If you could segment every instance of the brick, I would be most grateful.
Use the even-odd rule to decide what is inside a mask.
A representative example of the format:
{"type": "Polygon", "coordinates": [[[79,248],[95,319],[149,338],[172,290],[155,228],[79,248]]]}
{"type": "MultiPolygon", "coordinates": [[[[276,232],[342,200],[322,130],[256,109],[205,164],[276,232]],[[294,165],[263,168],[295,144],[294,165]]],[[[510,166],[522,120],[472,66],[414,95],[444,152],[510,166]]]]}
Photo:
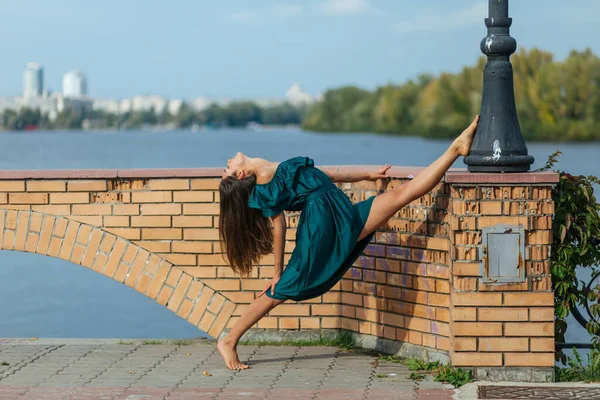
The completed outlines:
{"type": "Polygon", "coordinates": [[[168,191],[153,191],[149,192],[132,192],[132,203],[168,203],[172,202],[172,192],[168,191]]]}
{"type": "Polygon", "coordinates": [[[172,245],[172,251],[176,253],[212,253],[212,243],[208,242],[194,241],[184,241],[182,242],[172,242],[171,247],[172,245]]]}
{"type": "Polygon", "coordinates": [[[0,204],[8,204],[8,193],[0,193],[0,204]]]}
{"type": "Polygon", "coordinates": [[[87,204],[90,202],[90,198],[89,193],[79,192],[81,193],[72,193],[66,192],[68,193],[50,193],[50,204],[87,204]]]}
{"type": "Polygon", "coordinates": [[[427,333],[431,332],[431,321],[419,318],[415,318],[407,317],[405,319],[405,325],[404,327],[408,329],[410,331],[417,330],[415,331],[427,332],[427,333]]]}
{"type": "Polygon", "coordinates": [[[66,189],[66,181],[61,181],[42,180],[38,181],[27,181],[27,192],[64,192],[66,189]]]}
{"type": "Polygon", "coordinates": [[[169,299],[166,305],[168,309],[175,312],[179,307],[184,297],[187,290],[193,279],[189,274],[183,274],[179,280],[175,289],[172,295],[169,299]]]}
{"type": "MultiPolygon", "coordinates": [[[[80,222],[80,223],[89,225],[99,227],[103,226],[103,217],[101,216],[68,216],[69,219],[75,221],[80,222]]],[[[52,213],[55,215],[61,215],[63,214],[58,214],[52,213]]],[[[65,207],[69,208],[69,205],[65,207]]],[[[68,213],[67,213],[63,215],[68,215],[68,213]]],[[[52,206],[48,206],[46,207],[50,207],[52,206]]],[[[33,206],[36,207],[38,206],[33,206]]]]}
{"type": "Polygon", "coordinates": [[[180,203],[209,203],[214,201],[213,191],[187,191],[185,192],[177,192],[173,193],[173,202],[180,203]]]}
{"type": "Polygon", "coordinates": [[[113,205],[113,214],[116,215],[139,215],[140,213],[140,205],[136,204],[117,204],[113,205]]]}
{"type": "Polygon", "coordinates": [[[77,204],[72,206],[72,213],[76,215],[112,215],[112,206],[109,204],[77,204]]]}
{"type": "Polygon", "coordinates": [[[500,201],[483,201],[479,203],[480,214],[483,215],[502,215],[502,202],[500,201]]]}
{"type": "Polygon", "coordinates": [[[136,228],[110,228],[106,227],[108,228],[104,228],[104,230],[117,236],[125,239],[132,240],[140,240],[141,236],[140,229],[136,228]]]}
{"type": "Polygon", "coordinates": [[[417,345],[422,345],[422,332],[408,331],[408,342],[417,345]]]}
{"type": "Polygon", "coordinates": [[[523,226],[525,230],[529,230],[529,218],[522,216],[489,216],[483,217],[483,216],[478,218],[477,225],[478,229],[499,224],[512,225],[523,226]]]}
{"type": "Polygon", "coordinates": [[[225,327],[236,307],[235,303],[228,302],[223,306],[222,310],[213,323],[211,329],[207,332],[210,336],[214,338],[218,338],[225,327]]]}
{"type": "Polygon", "coordinates": [[[131,216],[131,227],[171,227],[171,216],[131,216]]]}
{"type": "Polygon", "coordinates": [[[159,266],[157,271],[154,275],[151,282],[149,287],[145,294],[152,299],[156,299],[162,286],[163,286],[164,282],[172,267],[168,262],[162,262],[159,266]]]}
{"type": "Polygon", "coordinates": [[[212,240],[216,241],[219,240],[219,233],[217,229],[184,229],[184,240],[212,240]]]}
{"type": "Polygon", "coordinates": [[[23,181],[0,181],[0,192],[24,192],[25,190],[25,182],[23,181]]]}
{"type": "Polygon", "coordinates": [[[187,179],[158,179],[154,180],[150,180],[148,183],[149,187],[152,191],[169,190],[189,190],[190,186],[190,181],[187,179]]]}
{"type": "Polygon", "coordinates": [[[475,217],[451,217],[451,228],[453,231],[472,230],[476,229],[476,221],[477,221],[475,217]]]}
{"type": "Polygon", "coordinates": [[[453,341],[454,346],[453,346],[455,351],[476,351],[477,349],[477,339],[475,338],[466,338],[462,337],[460,338],[455,338],[453,341]]]}
{"type": "Polygon", "coordinates": [[[452,202],[452,213],[455,215],[473,215],[479,213],[479,206],[480,202],[476,201],[460,201],[456,200],[452,202]]]}
{"type": "Polygon", "coordinates": [[[479,351],[484,352],[501,352],[528,351],[529,347],[528,338],[483,338],[483,337],[479,339],[479,351]]]}
{"type": "Polygon", "coordinates": [[[136,258],[129,273],[124,282],[128,286],[135,288],[137,282],[139,277],[143,270],[149,257],[149,252],[143,250],[139,250],[136,258]]]}
{"type": "Polygon", "coordinates": [[[529,320],[532,321],[554,321],[554,308],[548,307],[544,308],[530,308],[529,311],[529,320]]]}
{"type": "Polygon", "coordinates": [[[479,277],[480,275],[479,268],[479,263],[471,263],[455,262],[453,266],[454,276],[466,276],[479,277]]]}
{"type": "Polygon", "coordinates": [[[478,313],[478,317],[479,321],[528,321],[528,310],[525,308],[510,308],[502,307],[500,308],[479,308],[478,313]]]}
{"type": "Polygon", "coordinates": [[[454,322],[453,327],[453,334],[456,336],[502,336],[502,323],[487,323],[465,322],[454,322]]]}
{"type": "Polygon", "coordinates": [[[181,215],[182,211],[182,204],[142,204],[141,209],[141,215],[181,215]]]}
{"type": "Polygon", "coordinates": [[[554,356],[554,352],[547,353],[504,353],[504,366],[530,367],[553,367],[555,363],[554,356]]]}
{"type": "Polygon", "coordinates": [[[530,350],[533,352],[553,352],[555,349],[555,343],[554,338],[530,338],[530,350]]]}
{"type": "Polygon", "coordinates": [[[205,312],[206,308],[214,293],[213,290],[205,286],[200,294],[200,296],[197,301],[195,306],[190,315],[188,319],[189,322],[195,325],[197,325],[205,312]]]}
{"type": "Polygon", "coordinates": [[[452,293],[452,304],[456,306],[498,306],[502,305],[502,293],[476,293],[465,292],[461,293],[452,293]]]}
{"type": "Polygon", "coordinates": [[[153,253],[167,253],[171,252],[171,241],[134,241],[133,243],[153,253]]]}
{"type": "MultiPolygon", "coordinates": [[[[104,270],[104,274],[109,277],[113,276],[117,268],[121,258],[124,253],[128,243],[121,239],[120,239],[115,242],[114,248],[111,251],[107,262],[104,270]]],[[[108,240],[110,242],[110,238],[109,240],[106,235],[101,246],[104,242],[104,240],[108,240]]]]}
{"type": "Polygon", "coordinates": [[[95,257],[101,242],[103,236],[103,232],[100,230],[94,230],[92,233],[87,246],[86,251],[81,264],[87,268],[91,268],[95,257]]]}
{"type": "Polygon", "coordinates": [[[475,308],[455,307],[453,311],[453,320],[456,321],[476,321],[477,319],[477,309],[475,308]]]}
{"type": "Polygon", "coordinates": [[[227,279],[229,280],[219,279],[203,279],[203,283],[215,290],[220,291],[240,291],[241,287],[239,280],[227,279]]]}
{"type": "Polygon", "coordinates": [[[214,204],[183,204],[183,214],[188,215],[219,215],[219,204],[214,204]]]}
{"type": "Polygon", "coordinates": [[[450,296],[445,294],[429,293],[427,295],[428,300],[428,304],[432,306],[437,306],[448,307],[450,304],[450,296]]]}
{"type": "Polygon", "coordinates": [[[94,180],[90,181],[80,180],[75,181],[69,181],[67,184],[67,190],[71,192],[76,192],[80,191],[82,192],[89,191],[87,192],[96,191],[107,191],[107,182],[104,180],[94,180]]]}
{"type": "Polygon", "coordinates": [[[310,306],[305,304],[282,304],[269,312],[269,316],[310,316],[310,306]]]}
{"type": "Polygon", "coordinates": [[[158,295],[156,299],[156,300],[159,304],[166,305],[168,301],[168,300],[171,296],[173,291],[173,289],[167,286],[163,286],[158,295]]]}
{"type": "Polygon", "coordinates": [[[219,188],[220,183],[220,179],[208,178],[202,178],[198,179],[192,179],[191,182],[191,188],[195,190],[218,190],[219,188]]]}
{"type": "Polygon", "coordinates": [[[542,322],[538,322],[534,323],[505,323],[504,334],[506,336],[554,336],[554,324],[549,322],[546,323],[542,322]]]}
{"type": "Polygon", "coordinates": [[[305,318],[300,318],[300,329],[319,329],[320,327],[320,319],[316,317],[307,317],[305,318]]]}
{"type": "Polygon", "coordinates": [[[453,281],[453,285],[454,289],[458,292],[465,292],[463,291],[473,292],[477,290],[478,278],[466,277],[455,277],[453,281]]]}
{"type": "Polygon", "coordinates": [[[545,293],[504,293],[504,305],[509,306],[554,306],[554,294],[551,292],[547,292],[545,293]]]}
{"type": "Polygon", "coordinates": [[[208,313],[204,313],[204,314],[198,326],[199,329],[207,333],[210,329],[211,326],[214,321],[215,317],[212,314],[208,313]]]}
{"type": "Polygon", "coordinates": [[[76,238],[80,224],[77,222],[71,221],[69,223],[61,249],[59,257],[66,260],[70,259],[71,252],[75,243],[76,238]]]}
{"type": "Polygon", "coordinates": [[[459,352],[453,354],[452,358],[452,362],[453,366],[458,367],[467,367],[486,366],[497,367],[502,366],[502,353],[481,353],[459,352]]]}
{"type": "Polygon", "coordinates": [[[48,193],[9,193],[9,204],[48,204],[48,193]]]}
{"type": "Polygon", "coordinates": [[[32,211],[47,214],[57,215],[64,216],[70,216],[71,212],[70,205],[32,205],[32,211]]]}
{"type": "Polygon", "coordinates": [[[174,240],[182,240],[183,238],[182,230],[179,228],[142,228],[142,239],[147,240],[165,240],[169,239],[174,240]]]}
{"type": "Polygon", "coordinates": [[[163,257],[167,260],[173,264],[178,266],[181,265],[189,265],[187,266],[197,265],[197,259],[195,254],[181,254],[171,253],[169,254],[164,254],[163,257]]]}
{"type": "Polygon", "coordinates": [[[103,219],[103,226],[108,227],[129,227],[130,225],[129,216],[104,216],[103,219]]]}
{"type": "Polygon", "coordinates": [[[208,227],[212,227],[213,222],[211,217],[207,216],[173,216],[173,227],[199,228],[208,227]]]}
{"type": "Polygon", "coordinates": [[[361,306],[363,305],[362,298],[363,300],[363,296],[359,294],[349,293],[346,292],[342,293],[342,302],[343,304],[347,304],[361,306]]]}
{"type": "MultiPolygon", "coordinates": [[[[15,237],[14,231],[5,231],[3,237],[3,243],[2,248],[5,250],[13,250],[14,242],[14,235],[15,237]]],[[[60,241],[59,244],[60,246],[60,241]]]]}

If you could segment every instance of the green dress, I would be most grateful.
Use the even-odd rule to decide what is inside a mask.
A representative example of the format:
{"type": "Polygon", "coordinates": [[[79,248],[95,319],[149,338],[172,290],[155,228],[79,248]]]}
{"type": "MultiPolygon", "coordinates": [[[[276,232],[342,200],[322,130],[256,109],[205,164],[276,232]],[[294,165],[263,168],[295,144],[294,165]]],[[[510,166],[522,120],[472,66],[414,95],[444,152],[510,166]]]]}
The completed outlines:
{"type": "Polygon", "coordinates": [[[274,295],[267,291],[267,296],[281,300],[292,300],[299,301],[313,298],[324,294],[336,284],[353,264],[371,240],[374,232],[358,242],[359,237],[368,217],[374,197],[353,205],[343,191],[338,188],[324,172],[314,166],[314,161],[306,157],[296,157],[280,163],[271,181],[265,184],[257,184],[250,195],[249,204],[251,208],[260,209],[265,217],[272,217],[284,211],[301,211],[296,234],[296,245],[289,262],[275,288],[274,295]]]}

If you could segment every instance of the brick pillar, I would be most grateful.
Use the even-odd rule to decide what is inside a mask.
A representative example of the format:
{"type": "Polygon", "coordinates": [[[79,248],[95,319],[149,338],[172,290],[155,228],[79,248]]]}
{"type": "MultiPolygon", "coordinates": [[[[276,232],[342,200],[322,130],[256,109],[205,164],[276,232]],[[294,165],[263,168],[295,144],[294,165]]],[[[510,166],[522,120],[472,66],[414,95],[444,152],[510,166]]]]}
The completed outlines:
{"type": "Polygon", "coordinates": [[[550,246],[552,239],[552,216],[554,207],[551,197],[551,188],[558,180],[558,174],[545,172],[509,174],[495,174],[452,172],[447,174],[446,180],[450,187],[450,246],[451,262],[450,354],[453,365],[459,367],[472,367],[478,380],[547,381],[553,379],[554,351],[554,300],[551,281],[550,258],[550,246]],[[504,241],[504,237],[487,235],[485,240],[500,239],[494,243],[510,243],[503,247],[483,246],[483,235],[491,227],[502,227],[496,233],[512,234],[513,241],[504,241]],[[497,271],[524,268],[524,276],[495,279],[503,282],[490,283],[484,276],[487,268],[490,275],[498,276],[497,271]],[[523,228],[524,254],[519,253],[520,239],[513,235],[523,228]],[[518,227],[512,230],[505,226],[518,227]]]}

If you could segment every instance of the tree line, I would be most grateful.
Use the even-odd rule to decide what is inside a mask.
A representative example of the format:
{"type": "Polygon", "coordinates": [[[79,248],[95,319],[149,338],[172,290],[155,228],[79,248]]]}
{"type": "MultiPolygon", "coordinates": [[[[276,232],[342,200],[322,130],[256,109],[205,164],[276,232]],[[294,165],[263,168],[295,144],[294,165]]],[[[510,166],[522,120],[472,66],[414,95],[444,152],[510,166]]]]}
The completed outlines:
{"type": "MultiPolygon", "coordinates": [[[[437,138],[452,138],[470,123],[474,115],[480,112],[485,57],[481,57],[474,66],[465,67],[457,74],[443,73],[438,76],[422,75],[401,85],[388,84],[370,92],[352,85],[327,91],[322,100],[309,110],[303,121],[302,128],[316,131],[377,132],[401,135],[413,135],[437,138]]],[[[521,50],[511,57],[514,71],[514,86],[517,111],[524,139],[553,141],[600,140],[600,59],[588,49],[583,51],[572,51],[564,61],[555,61],[552,54],[538,49],[529,51],[521,50]]]]}
{"type": "Polygon", "coordinates": [[[20,130],[33,128],[46,129],[76,129],[89,128],[108,129],[112,128],[121,129],[133,129],[148,126],[168,126],[176,128],[188,128],[194,126],[225,127],[243,127],[250,123],[255,123],[267,125],[300,125],[307,108],[303,106],[296,106],[286,103],[263,107],[251,102],[233,102],[227,105],[220,105],[214,104],[201,111],[196,110],[184,103],[176,114],[171,114],[166,109],[158,113],[153,109],[145,111],[134,111],[123,113],[109,113],[104,111],[66,108],[51,120],[46,114],[42,114],[39,110],[24,108],[17,111],[13,110],[5,110],[0,117],[0,123],[3,129],[10,130],[20,130]]]}

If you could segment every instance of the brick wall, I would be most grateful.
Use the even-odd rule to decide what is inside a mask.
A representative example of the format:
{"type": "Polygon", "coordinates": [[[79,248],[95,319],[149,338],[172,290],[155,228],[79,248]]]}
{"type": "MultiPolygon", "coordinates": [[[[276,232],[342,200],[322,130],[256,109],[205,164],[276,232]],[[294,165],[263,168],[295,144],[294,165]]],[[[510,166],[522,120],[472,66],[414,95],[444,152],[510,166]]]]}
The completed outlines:
{"type": "Polygon", "coordinates": [[[551,198],[551,182],[557,181],[555,174],[528,174],[508,175],[495,184],[489,182],[489,175],[479,174],[449,173],[446,178],[450,185],[451,213],[451,272],[452,279],[451,338],[450,343],[453,364],[457,366],[482,367],[480,371],[489,371],[490,367],[540,367],[548,369],[549,374],[554,364],[554,298],[552,290],[550,263],[550,245],[552,241],[552,216],[555,208],[551,198]],[[481,242],[482,228],[499,224],[523,226],[525,233],[525,253],[519,256],[524,258],[525,280],[519,283],[489,284],[482,283],[478,246],[481,242]]]}
{"type": "MultiPolygon", "coordinates": [[[[310,301],[285,303],[259,322],[257,328],[285,331],[312,329],[342,329],[450,353],[454,364],[468,366],[550,366],[553,347],[552,296],[548,262],[552,208],[550,189],[554,178],[549,174],[514,174],[509,176],[450,173],[446,182],[399,212],[379,231],[365,253],[329,293],[310,301]],[[477,249],[482,227],[498,223],[521,224],[526,230],[526,283],[517,285],[484,285],[480,282],[477,249]]],[[[273,275],[273,256],[265,257],[249,279],[238,279],[223,260],[218,240],[218,169],[187,170],[51,171],[0,171],[0,241],[2,249],[35,252],[65,259],[92,269],[130,286],[161,303],[182,317],[215,337],[232,325],[273,275]]],[[[390,182],[364,182],[340,185],[353,202],[360,201],[406,182],[419,169],[393,168],[390,182]]],[[[285,260],[293,250],[298,213],[289,213],[285,260]]]]}

